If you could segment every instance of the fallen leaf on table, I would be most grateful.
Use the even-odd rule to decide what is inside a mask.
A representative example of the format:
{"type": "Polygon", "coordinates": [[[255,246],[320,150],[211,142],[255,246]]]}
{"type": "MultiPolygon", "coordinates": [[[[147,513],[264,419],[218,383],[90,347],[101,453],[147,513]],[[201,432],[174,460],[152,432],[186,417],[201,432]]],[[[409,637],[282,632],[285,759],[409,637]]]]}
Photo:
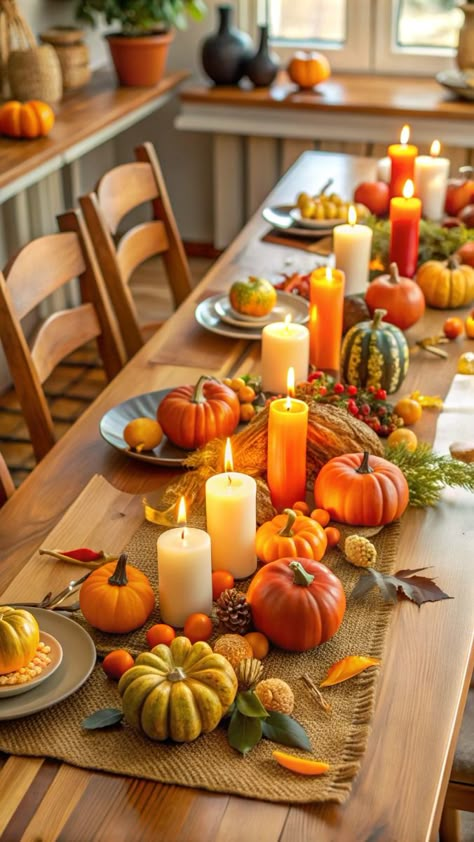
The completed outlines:
{"type": "Polygon", "coordinates": [[[329,669],[326,678],[320,684],[321,687],[333,686],[351,678],[365,670],[369,667],[380,664],[380,659],[366,656],[352,655],[344,658],[332,665],[329,669]]]}
{"type": "Polygon", "coordinates": [[[322,761],[314,760],[303,758],[276,750],[271,753],[275,760],[282,766],[296,773],[306,775],[318,775],[323,774],[329,770],[329,764],[322,761]]]}
{"type": "Polygon", "coordinates": [[[82,728],[89,730],[94,730],[112,726],[121,722],[123,715],[121,710],[113,708],[104,708],[97,711],[84,719],[81,723],[82,728]]]}
{"type": "Polygon", "coordinates": [[[374,587],[378,586],[385,601],[397,602],[399,598],[408,599],[420,605],[426,602],[432,602],[452,598],[439,588],[431,577],[415,575],[418,573],[429,568],[424,568],[400,570],[392,575],[385,574],[368,567],[361,576],[351,595],[356,599],[360,599],[374,587]]]}

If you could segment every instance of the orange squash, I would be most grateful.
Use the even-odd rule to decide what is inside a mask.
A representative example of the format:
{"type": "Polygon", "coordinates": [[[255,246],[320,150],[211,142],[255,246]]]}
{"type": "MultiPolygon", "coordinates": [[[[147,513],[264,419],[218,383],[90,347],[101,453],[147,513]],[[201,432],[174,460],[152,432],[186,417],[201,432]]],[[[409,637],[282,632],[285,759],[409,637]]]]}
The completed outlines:
{"type": "Polygon", "coordinates": [[[55,114],[50,105],[40,100],[31,100],[24,103],[11,99],[0,108],[0,134],[11,137],[32,139],[48,135],[55,123],[55,114]]]}
{"type": "Polygon", "coordinates": [[[341,455],[333,458],[323,466],[316,479],[314,492],[317,505],[329,511],[332,519],[339,522],[361,526],[380,526],[390,523],[400,517],[406,509],[409,499],[409,491],[406,479],[400,468],[382,457],[373,456],[367,452],[341,455]]]}
{"type": "Polygon", "coordinates": [[[416,280],[423,292],[427,305],[434,308],[443,309],[451,309],[470,305],[474,298],[474,268],[466,264],[460,264],[457,258],[453,255],[446,261],[430,260],[419,266],[416,276],[416,280]]]}
{"type": "Polygon", "coordinates": [[[265,565],[254,575],[247,592],[247,600],[251,606],[253,622],[256,629],[266,635],[271,642],[280,648],[291,651],[307,651],[330,639],[337,631],[345,614],[346,602],[344,590],[338,577],[322,563],[313,560],[284,558],[265,565]]]}
{"type": "Polygon", "coordinates": [[[79,600],[82,613],[91,626],[105,632],[114,633],[127,633],[140,627],[145,623],[155,604],[154,592],[146,575],[131,565],[126,564],[128,554],[122,553],[117,562],[110,562],[93,571],[81,587],[79,600]]]}
{"type": "Polygon", "coordinates": [[[287,70],[290,79],[297,84],[300,88],[307,89],[312,88],[330,77],[331,71],[329,62],[324,55],[316,51],[306,51],[300,50],[295,52],[290,61],[287,70]]]}
{"type": "Polygon", "coordinates": [[[317,521],[303,515],[297,516],[295,511],[291,509],[285,509],[283,513],[277,515],[271,520],[261,525],[258,529],[256,535],[256,555],[265,563],[271,562],[284,557],[299,557],[313,559],[319,562],[323,557],[327,547],[327,538],[323,528],[317,521]]]}
{"type": "Polygon", "coordinates": [[[203,376],[196,385],[187,385],[179,387],[169,392],[161,402],[158,409],[157,418],[166,436],[177,446],[189,450],[202,446],[213,438],[230,436],[238,425],[240,416],[240,403],[237,394],[229,387],[219,381],[203,376]]]}

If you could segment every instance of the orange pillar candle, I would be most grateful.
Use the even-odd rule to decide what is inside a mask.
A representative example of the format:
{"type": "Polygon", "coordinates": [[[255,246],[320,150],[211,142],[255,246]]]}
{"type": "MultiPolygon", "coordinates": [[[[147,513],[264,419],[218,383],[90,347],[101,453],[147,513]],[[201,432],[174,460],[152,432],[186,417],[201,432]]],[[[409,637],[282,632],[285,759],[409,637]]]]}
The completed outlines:
{"type": "Polygon", "coordinates": [[[291,396],[294,392],[294,371],[290,368],[288,374],[288,397],[272,401],[269,406],[267,465],[267,480],[273,505],[280,511],[305,498],[306,492],[306,447],[308,420],[308,407],[306,403],[291,396]]]}
{"type": "Polygon", "coordinates": [[[345,276],[343,271],[326,266],[318,268],[311,273],[310,282],[310,361],[311,365],[319,369],[335,371],[339,370],[343,322],[343,311],[345,276]]]}
{"type": "Polygon", "coordinates": [[[404,184],[409,179],[414,181],[415,160],[418,153],[418,148],[412,144],[408,144],[410,133],[410,129],[407,124],[402,128],[399,144],[393,144],[388,147],[388,155],[391,161],[390,190],[390,197],[401,196],[404,184]]]}
{"type": "Polygon", "coordinates": [[[413,181],[408,180],[403,189],[403,197],[393,197],[390,202],[390,232],[389,263],[395,262],[398,266],[399,274],[410,278],[415,275],[418,260],[419,226],[421,214],[421,200],[413,196],[414,188],[413,181]]]}

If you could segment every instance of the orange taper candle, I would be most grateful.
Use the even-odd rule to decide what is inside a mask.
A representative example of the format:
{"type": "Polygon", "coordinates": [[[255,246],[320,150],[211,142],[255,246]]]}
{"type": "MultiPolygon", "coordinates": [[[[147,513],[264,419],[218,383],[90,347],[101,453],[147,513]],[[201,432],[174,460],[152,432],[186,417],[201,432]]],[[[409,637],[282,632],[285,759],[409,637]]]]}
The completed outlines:
{"type": "Polygon", "coordinates": [[[413,196],[414,184],[409,179],[403,187],[403,197],[393,197],[390,202],[390,231],[389,262],[397,264],[400,275],[412,278],[415,274],[418,262],[419,228],[421,213],[421,200],[413,196]]]}
{"type": "Polygon", "coordinates": [[[402,128],[399,144],[393,144],[388,147],[388,155],[391,161],[390,193],[390,197],[402,195],[403,186],[408,179],[414,180],[415,160],[418,153],[418,148],[412,144],[408,144],[410,133],[410,127],[406,125],[402,128]]]}
{"type": "Polygon", "coordinates": [[[288,397],[271,401],[269,408],[267,466],[267,480],[273,505],[279,511],[291,506],[297,501],[306,499],[306,447],[308,420],[308,405],[303,401],[294,398],[294,370],[290,368],[288,372],[288,397]]]}
{"type": "Polygon", "coordinates": [[[338,371],[340,362],[340,352],[342,336],[345,275],[341,270],[324,267],[320,267],[311,273],[310,286],[310,364],[316,368],[325,370],[338,371]]]}

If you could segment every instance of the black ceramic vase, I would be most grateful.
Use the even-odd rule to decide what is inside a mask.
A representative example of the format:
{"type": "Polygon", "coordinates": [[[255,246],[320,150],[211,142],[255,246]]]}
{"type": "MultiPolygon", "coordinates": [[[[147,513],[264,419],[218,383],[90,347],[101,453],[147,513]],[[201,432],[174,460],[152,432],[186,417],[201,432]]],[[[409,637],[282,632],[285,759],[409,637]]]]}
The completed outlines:
{"type": "Polygon", "coordinates": [[[245,74],[256,87],[263,87],[271,85],[275,78],[279,69],[279,62],[269,53],[268,38],[268,26],[264,25],[259,27],[260,33],[260,38],[258,50],[256,54],[245,63],[245,74]]]}
{"type": "Polygon", "coordinates": [[[207,37],[203,42],[201,55],[203,70],[216,85],[236,85],[244,74],[245,64],[252,54],[253,50],[252,40],[249,35],[232,26],[233,7],[229,5],[219,5],[217,9],[219,16],[219,26],[217,32],[207,37]]]}

